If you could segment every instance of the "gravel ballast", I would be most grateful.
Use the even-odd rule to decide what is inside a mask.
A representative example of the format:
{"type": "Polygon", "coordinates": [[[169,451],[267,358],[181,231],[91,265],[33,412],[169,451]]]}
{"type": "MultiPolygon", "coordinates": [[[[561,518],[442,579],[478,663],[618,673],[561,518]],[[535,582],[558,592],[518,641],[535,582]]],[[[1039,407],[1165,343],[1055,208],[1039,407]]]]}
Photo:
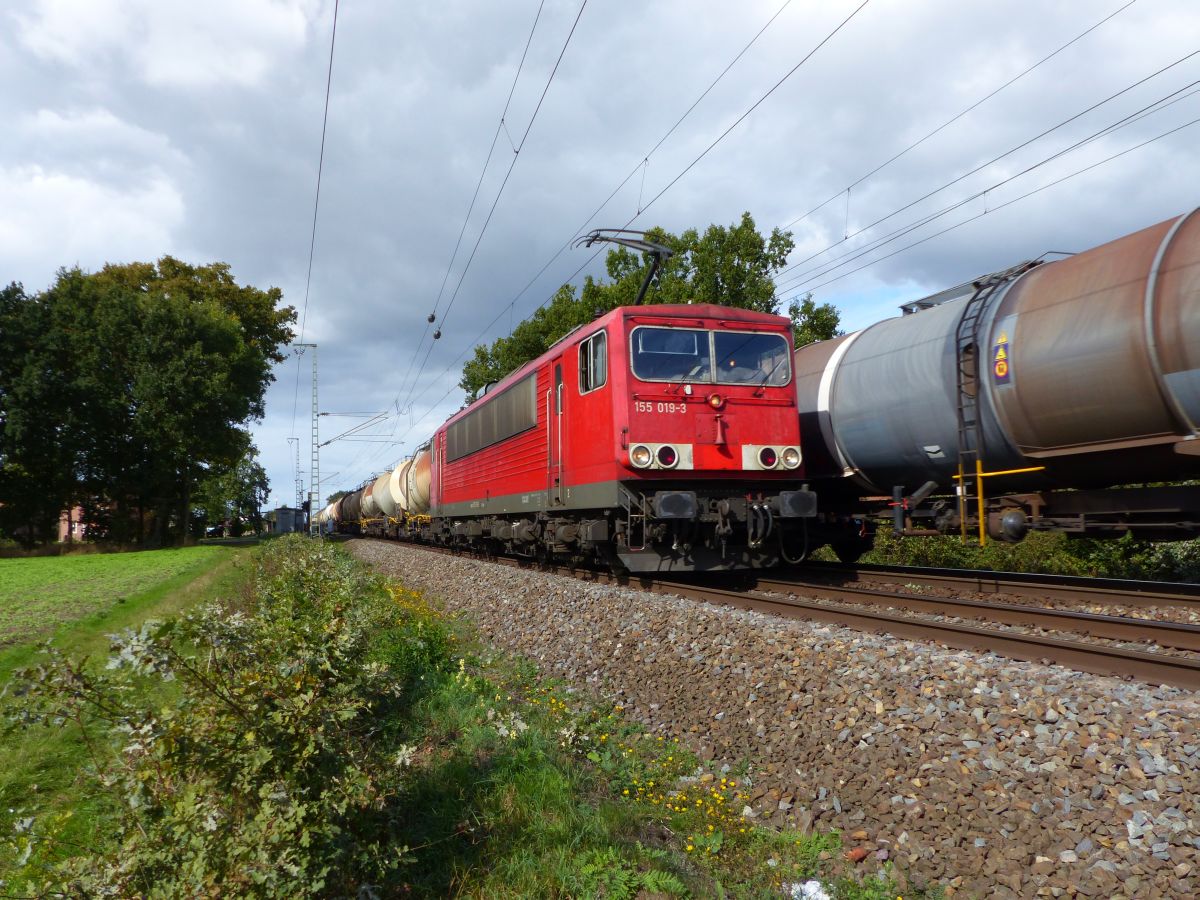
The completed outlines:
{"type": "Polygon", "coordinates": [[[1193,897],[1200,891],[1200,702],[1190,693],[846,629],[734,610],[375,541],[357,540],[348,545],[358,557],[470,618],[492,646],[536,661],[545,672],[625,706],[625,713],[658,733],[679,738],[715,766],[751,764],[750,810],[759,821],[842,832],[845,846],[865,848],[868,866],[892,860],[900,874],[918,885],[939,882],[968,896],[1193,897]]]}

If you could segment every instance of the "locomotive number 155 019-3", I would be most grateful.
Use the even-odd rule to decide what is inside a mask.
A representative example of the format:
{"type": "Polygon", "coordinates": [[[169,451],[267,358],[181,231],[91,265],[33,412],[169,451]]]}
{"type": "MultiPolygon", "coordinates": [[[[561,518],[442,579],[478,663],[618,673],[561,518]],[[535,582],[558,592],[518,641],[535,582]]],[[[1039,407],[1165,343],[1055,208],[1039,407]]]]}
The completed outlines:
{"type": "Polygon", "coordinates": [[[687,411],[685,403],[674,401],[661,401],[655,402],[638,400],[634,402],[635,412],[644,413],[673,414],[683,414],[687,411]]]}

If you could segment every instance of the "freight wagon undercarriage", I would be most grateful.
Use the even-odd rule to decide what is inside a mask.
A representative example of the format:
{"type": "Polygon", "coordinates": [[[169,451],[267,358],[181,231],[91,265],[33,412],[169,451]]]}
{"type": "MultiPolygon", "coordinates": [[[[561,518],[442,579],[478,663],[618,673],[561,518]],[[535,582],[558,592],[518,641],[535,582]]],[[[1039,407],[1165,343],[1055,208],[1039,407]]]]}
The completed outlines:
{"type": "Polygon", "coordinates": [[[693,485],[683,491],[665,484],[656,490],[639,483],[637,490],[620,487],[617,504],[605,508],[547,509],[524,515],[489,515],[421,518],[399,523],[366,523],[363,531],[540,560],[563,559],[596,562],[631,572],[672,571],[710,571],[768,567],[805,558],[809,549],[808,524],[817,512],[816,494],[806,488],[748,495],[730,488],[693,485]]]}
{"type": "Polygon", "coordinates": [[[982,537],[1015,543],[1034,531],[1057,531],[1080,537],[1117,538],[1127,534],[1146,540],[1187,540],[1200,535],[1200,485],[1171,485],[1098,490],[1050,491],[1006,494],[986,499],[982,524],[975,504],[969,506],[965,518],[955,497],[912,498],[898,491],[895,496],[823,501],[824,514],[832,519],[871,521],[905,536],[928,536],[938,534],[956,534],[975,540],[982,537]]]}

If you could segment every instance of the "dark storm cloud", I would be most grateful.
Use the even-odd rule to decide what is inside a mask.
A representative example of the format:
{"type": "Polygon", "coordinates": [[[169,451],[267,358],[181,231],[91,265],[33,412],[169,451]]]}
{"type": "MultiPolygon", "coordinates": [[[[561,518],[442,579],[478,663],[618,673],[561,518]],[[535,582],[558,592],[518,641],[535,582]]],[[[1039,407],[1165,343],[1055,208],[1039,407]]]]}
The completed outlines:
{"type": "MultiPolygon", "coordinates": [[[[391,409],[411,395],[413,411],[372,429],[406,445],[333,443],[322,453],[323,493],[351,484],[415,447],[458,402],[456,360],[479,335],[490,341],[529,313],[588,259],[583,251],[567,250],[522,294],[530,281],[783,3],[588,3],[437,343],[423,368],[412,364],[539,4],[361,2],[341,7],[306,336],[320,344],[321,408],[331,411],[391,409]],[[400,384],[411,367],[418,377],[411,392],[400,384]]],[[[0,72],[11,86],[0,102],[13,129],[0,154],[0,258],[5,276],[42,288],[63,263],[87,267],[175,252],[197,262],[222,258],[245,283],[282,286],[290,304],[303,304],[332,5],[318,0],[206,4],[43,0],[0,20],[0,72]]],[[[633,224],[674,230],[733,222],[748,209],[762,230],[790,222],[1124,3],[873,2],[633,224]]],[[[794,226],[798,260],[835,242],[833,256],[992,184],[1199,76],[1197,58],[850,242],[840,239],[1200,46],[1200,12],[1186,0],[1142,0],[850,193],[794,226]]],[[[838,304],[851,328],[893,313],[898,298],[928,292],[1050,249],[1083,249],[1183,210],[1196,202],[1195,133],[1185,131],[825,286],[817,297],[838,304]]],[[[590,225],[623,226],[858,5],[793,2],[590,225]]],[[[486,215],[580,7],[574,0],[547,0],[491,164],[438,310],[444,314],[486,215]]],[[[852,268],[1200,115],[1198,98],[1188,98],[881,249],[852,268]]],[[[280,366],[257,437],[279,500],[291,495],[290,434],[300,434],[307,468],[308,361],[280,366]]],[[[841,268],[784,288],[784,298],[847,271],[841,268]]],[[[351,420],[324,418],[323,435],[333,435],[351,420]]]]}

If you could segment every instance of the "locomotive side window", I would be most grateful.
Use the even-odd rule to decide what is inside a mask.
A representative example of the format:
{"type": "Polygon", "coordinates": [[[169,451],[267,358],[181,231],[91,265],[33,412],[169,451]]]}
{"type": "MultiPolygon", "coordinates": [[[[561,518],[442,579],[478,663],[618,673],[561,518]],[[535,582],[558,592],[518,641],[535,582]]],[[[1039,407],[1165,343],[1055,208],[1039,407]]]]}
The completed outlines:
{"type": "Polygon", "coordinates": [[[787,384],[790,379],[790,346],[783,336],[776,334],[728,332],[714,332],[715,353],[717,360],[717,382],[725,384],[753,384],[779,386],[787,384]]]}
{"type": "Polygon", "coordinates": [[[534,427],[537,422],[536,372],[498,394],[489,393],[476,409],[448,427],[445,462],[452,462],[534,427]]]}
{"type": "Polygon", "coordinates": [[[636,377],[648,381],[694,381],[707,382],[712,380],[709,331],[654,327],[640,327],[633,331],[632,340],[631,366],[636,377]]]}
{"type": "Polygon", "coordinates": [[[607,380],[606,343],[606,333],[601,331],[582,343],[579,348],[579,371],[580,375],[579,388],[580,393],[584,394],[602,387],[607,380]]]}

